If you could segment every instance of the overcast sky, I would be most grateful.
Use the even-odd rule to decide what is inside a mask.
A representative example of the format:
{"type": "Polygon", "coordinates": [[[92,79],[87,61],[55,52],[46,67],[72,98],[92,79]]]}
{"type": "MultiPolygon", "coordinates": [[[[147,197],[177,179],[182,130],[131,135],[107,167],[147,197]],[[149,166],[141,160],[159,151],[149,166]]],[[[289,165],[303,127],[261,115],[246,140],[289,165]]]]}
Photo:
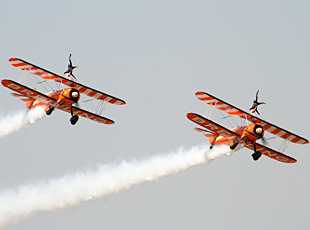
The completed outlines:
{"type": "MultiPolygon", "coordinates": [[[[127,101],[125,106],[108,105],[102,115],[115,121],[114,125],[106,126],[83,118],[73,127],[69,121],[71,115],[58,110],[29,127],[0,140],[0,191],[7,189],[17,190],[19,185],[61,177],[66,174],[96,168],[97,164],[108,164],[134,158],[138,160],[146,159],[158,153],[164,154],[175,151],[182,146],[187,149],[208,142],[207,138],[193,130],[196,126],[185,117],[188,112],[204,113],[207,105],[195,98],[195,91],[205,91],[246,111],[251,107],[256,91],[260,90],[259,99],[268,103],[259,107],[260,112],[266,120],[278,126],[309,139],[310,57],[310,3],[305,1],[50,1],[5,1],[0,10],[1,46],[0,59],[1,79],[17,80],[22,72],[9,64],[8,59],[14,57],[23,59],[61,75],[67,69],[68,57],[71,52],[73,64],[79,66],[74,72],[79,82],[127,101]]],[[[298,160],[296,164],[284,164],[263,156],[256,162],[252,161],[251,150],[243,149],[230,156],[223,156],[208,164],[196,166],[177,174],[168,176],[103,198],[83,203],[79,207],[51,212],[40,212],[35,216],[6,228],[11,230],[56,229],[100,230],[105,229],[307,229],[310,225],[309,145],[291,144],[284,153],[298,160]]],[[[12,111],[25,110],[25,103],[10,96],[10,90],[0,86],[1,105],[0,114],[3,118],[12,111]]]]}

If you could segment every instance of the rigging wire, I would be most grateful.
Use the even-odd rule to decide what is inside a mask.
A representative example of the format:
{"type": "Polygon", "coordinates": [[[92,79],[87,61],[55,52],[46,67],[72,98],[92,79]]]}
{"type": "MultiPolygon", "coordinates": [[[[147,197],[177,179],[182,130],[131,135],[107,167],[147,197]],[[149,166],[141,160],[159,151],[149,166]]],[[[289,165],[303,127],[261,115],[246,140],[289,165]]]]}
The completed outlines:
{"type": "MultiPolygon", "coordinates": [[[[44,89],[48,92],[48,89],[42,84],[41,83],[32,73],[33,76],[37,81],[36,85],[37,84],[41,84],[44,89]]],[[[41,82],[45,82],[51,89],[52,90],[54,89],[49,85],[47,81],[46,80],[41,82]]]]}
{"type": "Polygon", "coordinates": [[[30,73],[26,70],[25,70],[21,72],[18,82],[22,84],[25,84],[28,78],[29,74],[30,73]]]}

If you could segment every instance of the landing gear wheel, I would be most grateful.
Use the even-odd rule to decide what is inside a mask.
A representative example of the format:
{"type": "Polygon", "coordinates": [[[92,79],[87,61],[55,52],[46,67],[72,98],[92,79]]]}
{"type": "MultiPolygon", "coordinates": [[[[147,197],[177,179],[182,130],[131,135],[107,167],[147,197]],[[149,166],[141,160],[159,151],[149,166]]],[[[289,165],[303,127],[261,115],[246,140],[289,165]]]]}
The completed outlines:
{"type": "Polygon", "coordinates": [[[231,146],[230,147],[231,150],[234,150],[236,148],[239,143],[240,142],[234,141],[234,144],[231,146]]]}
{"type": "Polygon", "coordinates": [[[211,150],[213,147],[213,145],[211,145],[210,148],[211,150]]]}
{"type": "Polygon", "coordinates": [[[74,125],[76,124],[79,118],[77,115],[73,115],[70,120],[71,124],[74,125]]]}
{"type": "Polygon", "coordinates": [[[261,157],[262,153],[258,151],[256,153],[255,151],[252,155],[254,161],[256,161],[261,157]]]}
{"type": "Polygon", "coordinates": [[[49,110],[47,112],[46,110],[46,115],[51,115],[54,109],[54,107],[53,106],[49,106],[49,110]]]}

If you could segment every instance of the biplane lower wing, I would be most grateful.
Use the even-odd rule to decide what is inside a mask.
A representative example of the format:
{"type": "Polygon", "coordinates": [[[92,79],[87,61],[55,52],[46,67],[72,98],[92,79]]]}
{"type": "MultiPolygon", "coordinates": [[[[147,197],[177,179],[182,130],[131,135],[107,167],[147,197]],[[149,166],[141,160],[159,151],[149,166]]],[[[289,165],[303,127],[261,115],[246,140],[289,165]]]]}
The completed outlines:
{"type": "Polygon", "coordinates": [[[79,83],[63,77],[30,63],[21,59],[17,58],[12,58],[8,60],[13,66],[18,68],[22,70],[28,71],[33,74],[37,75],[47,80],[53,80],[59,83],[64,84],[70,87],[74,87],[78,89],[80,93],[82,93],[90,97],[94,98],[98,100],[104,100],[112,104],[121,105],[127,104],[126,103],[126,102],[113,96],[106,94],[86,86],[79,83]]]}
{"type": "MultiPolygon", "coordinates": [[[[264,155],[278,161],[285,163],[296,163],[297,161],[297,160],[293,158],[276,151],[269,148],[260,144],[256,143],[256,151],[259,151],[264,155]]],[[[249,143],[248,143],[243,146],[247,148],[248,148],[254,151],[254,149],[253,144],[249,143]]]]}
{"type": "Polygon", "coordinates": [[[212,132],[225,137],[229,139],[233,139],[238,138],[241,136],[236,133],[235,133],[228,129],[218,124],[211,121],[206,118],[194,113],[188,113],[187,116],[188,119],[197,124],[212,131],[212,132]]]}
{"type": "Polygon", "coordinates": [[[254,123],[258,123],[262,125],[263,126],[265,131],[272,133],[272,134],[284,139],[293,143],[300,144],[306,144],[310,142],[306,139],[290,132],[284,129],[265,121],[250,114],[224,101],[204,92],[199,91],[195,94],[198,99],[210,105],[231,115],[238,116],[244,119],[246,119],[254,123]]]}
{"type": "MultiPolygon", "coordinates": [[[[4,86],[20,94],[17,94],[13,93],[12,96],[16,97],[24,101],[35,100],[41,101],[42,102],[48,105],[53,105],[57,101],[53,98],[52,98],[25,86],[11,80],[7,80],[5,79],[1,81],[4,86]]],[[[109,119],[90,112],[84,110],[76,107],[72,106],[73,112],[76,115],[84,117],[90,119],[99,123],[108,124],[114,124],[115,122],[109,119]]],[[[71,111],[70,106],[64,105],[60,105],[56,108],[66,112],[71,113],[71,111]]]]}
{"type": "MultiPolygon", "coordinates": [[[[204,130],[196,128],[195,127],[195,131],[202,132],[205,136],[210,137],[206,135],[214,135],[214,133],[225,137],[231,139],[235,139],[240,137],[240,135],[229,130],[225,128],[220,125],[213,122],[197,114],[193,113],[188,113],[187,115],[188,119],[201,126],[210,130],[213,134],[204,133],[204,130]]],[[[259,151],[264,155],[281,162],[286,163],[293,163],[297,162],[295,159],[278,152],[260,144],[256,143],[256,151],[259,151]]],[[[252,143],[248,143],[244,145],[244,146],[254,151],[254,148],[252,143]]]]}
{"type": "MultiPolygon", "coordinates": [[[[36,91],[21,84],[11,80],[3,79],[1,82],[3,85],[4,86],[26,97],[34,99],[42,102],[46,104],[53,104],[57,101],[56,100],[50,97],[49,97],[42,93],[36,91]]],[[[16,96],[16,93],[15,95],[12,96],[16,96]]]]}
{"type": "MultiPolygon", "coordinates": [[[[107,125],[116,123],[114,121],[96,114],[92,113],[88,111],[83,110],[83,109],[72,106],[73,114],[76,115],[81,116],[88,119],[92,120],[99,123],[105,124],[107,125]]],[[[61,105],[56,108],[66,112],[71,113],[71,111],[70,106],[62,105],[61,105]]]]}

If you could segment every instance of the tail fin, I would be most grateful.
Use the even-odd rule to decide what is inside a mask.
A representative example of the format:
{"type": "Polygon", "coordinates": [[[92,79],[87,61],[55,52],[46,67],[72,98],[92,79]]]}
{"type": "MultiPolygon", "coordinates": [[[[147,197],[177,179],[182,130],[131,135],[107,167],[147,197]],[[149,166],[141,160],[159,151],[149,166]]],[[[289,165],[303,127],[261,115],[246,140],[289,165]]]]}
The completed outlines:
{"type": "Polygon", "coordinates": [[[26,105],[27,108],[31,108],[35,99],[19,94],[13,93],[11,93],[11,95],[17,98],[18,98],[23,101],[27,102],[26,105]]]}
{"type": "Polygon", "coordinates": [[[194,130],[203,134],[204,136],[209,137],[215,137],[220,136],[218,134],[214,133],[213,132],[198,128],[194,128],[194,130]]]}

